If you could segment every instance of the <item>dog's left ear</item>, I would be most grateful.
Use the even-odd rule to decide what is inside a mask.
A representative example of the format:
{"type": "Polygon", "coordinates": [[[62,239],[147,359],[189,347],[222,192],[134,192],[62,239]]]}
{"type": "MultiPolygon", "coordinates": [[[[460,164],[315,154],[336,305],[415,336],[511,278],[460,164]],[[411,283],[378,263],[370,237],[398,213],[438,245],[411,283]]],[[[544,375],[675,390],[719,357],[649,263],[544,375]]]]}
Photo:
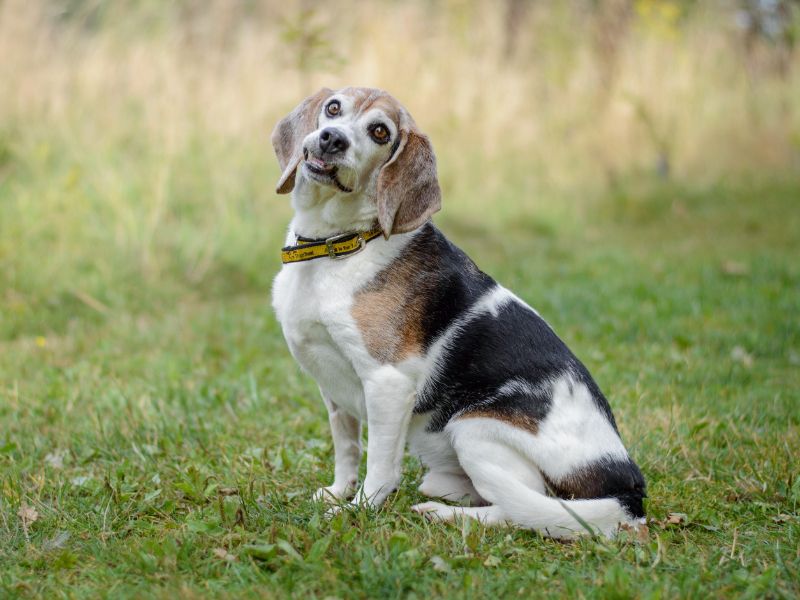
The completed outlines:
{"type": "Polygon", "coordinates": [[[386,238],[393,233],[402,233],[411,231],[422,225],[430,216],[441,208],[441,193],[438,181],[435,156],[429,139],[417,129],[413,121],[407,124],[401,125],[399,145],[391,159],[382,167],[377,184],[377,203],[379,224],[386,238]]]}
{"type": "Polygon", "coordinates": [[[272,133],[271,139],[282,173],[276,187],[277,194],[283,194],[290,193],[294,187],[296,171],[302,159],[302,143],[305,137],[315,129],[322,104],[335,92],[327,88],[322,88],[315,94],[306,98],[288,115],[281,120],[275,127],[272,133]]]}

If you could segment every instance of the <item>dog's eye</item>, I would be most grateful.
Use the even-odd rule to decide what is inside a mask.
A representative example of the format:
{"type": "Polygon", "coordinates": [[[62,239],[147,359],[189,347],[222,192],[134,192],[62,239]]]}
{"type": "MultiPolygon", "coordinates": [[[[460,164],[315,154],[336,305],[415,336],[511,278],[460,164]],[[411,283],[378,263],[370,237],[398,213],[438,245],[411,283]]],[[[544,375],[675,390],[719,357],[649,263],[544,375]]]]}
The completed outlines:
{"type": "Polygon", "coordinates": [[[370,131],[372,138],[378,143],[383,144],[389,141],[390,135],[389,131],[386,126],[381,124],[377,124],[372,127],[370,131]]]}
{"type": "Polygon", "coordinates": [[[328,117],[334,117],[339,115],[341,110],[341,106],[339,101],[335,100],[329,103],[326,107],[325,112],[328,117]]]}

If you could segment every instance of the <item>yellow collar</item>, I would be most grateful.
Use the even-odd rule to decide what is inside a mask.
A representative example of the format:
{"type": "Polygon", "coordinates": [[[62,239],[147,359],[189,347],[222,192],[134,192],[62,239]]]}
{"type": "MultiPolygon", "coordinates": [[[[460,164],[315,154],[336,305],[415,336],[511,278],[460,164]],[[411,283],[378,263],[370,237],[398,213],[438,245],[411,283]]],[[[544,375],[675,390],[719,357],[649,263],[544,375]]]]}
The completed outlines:
{"type": "Polygon", "coordinates": [[[332,259],[340,259],[360,252],[368,242],[382,235],[382,230],[378,227],[366,232],[349,232],[323,239],[313,239],[297,236],[297,245],[284,247],[281,251],[281,257],[284,264],[311,260],[328,256],[332,259]]]}

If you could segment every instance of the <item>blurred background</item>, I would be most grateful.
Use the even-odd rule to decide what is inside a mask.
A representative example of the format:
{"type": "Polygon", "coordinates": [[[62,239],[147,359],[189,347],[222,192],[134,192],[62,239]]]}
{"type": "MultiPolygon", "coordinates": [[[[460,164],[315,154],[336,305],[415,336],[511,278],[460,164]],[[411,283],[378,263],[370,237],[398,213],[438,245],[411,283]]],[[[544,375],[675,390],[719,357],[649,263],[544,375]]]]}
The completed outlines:
{"type": "MultiPolygon", "coordinates": [[[[537,239],[572,231],[584,239],[598,223],[611,222],[634,230],[643,219],[672,234],[671,241],[687,237],[694,195],[728,197],[730,190],[764,185],[781,187],[776,213],[796,212],[800,154],[799,3],[791,0],[560,0],[441,0],[315,2],[308,0],[128,0],[2,0],[0,12],[0,337],[37,336],[64,329],[73,318],[101,319],[115,309],[147,309],[173,299],[251,291],[266,292],[278,264],[276,251],[289,216],[288,199],[272,193],[278,172],[268,137],[275,122],[319,86],[363,85],[385,88],[407,105],[438,151],[445,207],[439,218],[457,238],[510,228],[537,239]]],[[[749,211],[757,228],[759,190],[729,209],[749,211]]],[[[703,239],[724,223],[702,223],[693,238],[703,239]]]]}

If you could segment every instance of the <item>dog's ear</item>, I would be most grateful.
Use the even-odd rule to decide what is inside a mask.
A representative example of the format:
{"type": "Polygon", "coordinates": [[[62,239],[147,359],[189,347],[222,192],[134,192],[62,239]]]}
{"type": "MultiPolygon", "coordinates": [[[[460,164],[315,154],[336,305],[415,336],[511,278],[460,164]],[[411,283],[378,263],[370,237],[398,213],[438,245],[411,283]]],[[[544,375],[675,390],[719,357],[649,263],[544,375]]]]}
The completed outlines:
{"type": "Polygon", "coordinates": [[[272,133],[271,139],[282,173],[276,187],[277,194],[285,194],[291,192],[294,187],[296,171],[302,159],[302,140],[316,128],[319,114],[323,102],[332,95],[333,91],[327,88],[322,88],[316,93],[306,98],[288,115],[281,120],[275,127],[272,133]]]}
{"type": "Polygon", "coordinates": [[[377,185],[377,203],[379,224],[387,239],[392,233],[402,233],[411,231],[422,225],[430,216],[441,208],[441,193],[437,177],[436,160],[430,140],[411,123],[406,125],[401,125],[399,144],[392,157],[383,167],[379,175],[377,185]]]}

